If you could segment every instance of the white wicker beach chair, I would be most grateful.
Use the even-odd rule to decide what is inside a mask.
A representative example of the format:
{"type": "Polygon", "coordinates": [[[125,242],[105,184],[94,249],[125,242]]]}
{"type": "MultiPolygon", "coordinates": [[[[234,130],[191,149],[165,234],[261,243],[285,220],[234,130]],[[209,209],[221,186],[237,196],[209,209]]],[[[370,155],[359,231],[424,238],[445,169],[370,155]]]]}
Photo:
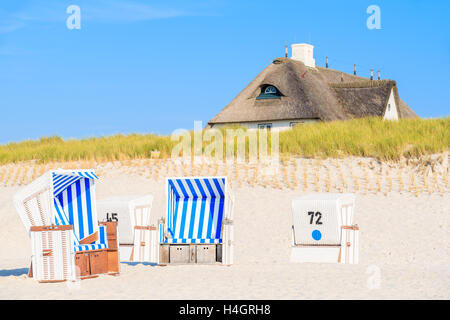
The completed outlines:
{"type": "Polygon", "coordinates": [[[160,248],[161,252],[160,259],[172,263],[206,263],[219,262],[229,265],[233,264],[233,217],[234,199],[226,177],[183,177],[181,178],[170,178],[166,179],[167,216],[160,220],[166,222],[160,224],[159,229],[160,248]]]}
{"type": "Polygon", "coordinates": [[[150,203],[137,205],[135,203],[130,210],[131,225],[134,233],[133,240],[133,250],[129,261],[138,262],[159,263],[159,253],[158,230],[156,226],[151,224],[151,215],[152,201],[148,202],[150,203]]]}
{"type": "Polygon", "coordinates": [[[295,199],[292,203],[293,222],[292,231],[292,243],[291,260],[294,262],[326,262],[357,263],[358,245],[357,237],[358,229],[352,227],[354,214],[354,208],[355,198],[354,194],[322,194],[318,193],[304,196],[295,199]]]}

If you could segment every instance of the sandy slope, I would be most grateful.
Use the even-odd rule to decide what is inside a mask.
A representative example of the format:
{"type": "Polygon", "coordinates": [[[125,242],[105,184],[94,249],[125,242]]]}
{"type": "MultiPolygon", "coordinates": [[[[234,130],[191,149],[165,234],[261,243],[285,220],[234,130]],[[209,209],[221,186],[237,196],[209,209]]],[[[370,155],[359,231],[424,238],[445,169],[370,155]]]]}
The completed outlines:
{"type": "MultiPolygon", "coordinates": [[[[159,267],[121,264],[122,274],[118,277],[105,276],[76,283],[40,284],[25,276],[29,265],[30,243],[24,228],[12,205],[12,196],[19,187],[6,187],[0,186],[0,299],[42,298],[47,299],[71,298],[182,299],[295,299],[354,298],[359,299],[376,298],[426,298],[450,299],[450,230],[449,226],[450,204],[450,194],[422,194],[417,197],[409,193],[401,194],[395,191],[386,196],[379,194],[357,194],[355,221],[360,227],[360,265],[321,264],[293,264],[289,262],[291,214],[290,208],[291,200],[303,192],[300,186],[295,190],[244,186],[234,190],[236,199],[235,214],[235,265],[230,267],[216,266],[175,266],[159,267]],[[370,285],[377,276],[378,270],[380,278],[379,289],[370,285]]],[[[121,176],[117,174],[100,180],[97,185],[97,195],[99,199],[115,195],[151,193],[155,198],[153,213],[155,219],[163,214],[164,200],[162,184],[137,176],[121,176]]]]}

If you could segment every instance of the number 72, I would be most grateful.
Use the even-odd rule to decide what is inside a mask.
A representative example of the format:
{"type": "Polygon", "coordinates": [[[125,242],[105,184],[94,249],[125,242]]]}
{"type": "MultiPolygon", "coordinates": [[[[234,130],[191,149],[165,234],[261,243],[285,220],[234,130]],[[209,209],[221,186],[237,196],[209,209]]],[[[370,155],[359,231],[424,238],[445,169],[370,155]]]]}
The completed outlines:
{"type": "Polygon", "coordinates": [[[308,214],[309,217],[310,215],[310,224],[313,224],[314,220],[314,217],[318,217],[317,218],[315,222],[316,225],[320,225],[322,224],[321,220],[322,214],[319,212],[315,212],[309,211],[308,214]]]}

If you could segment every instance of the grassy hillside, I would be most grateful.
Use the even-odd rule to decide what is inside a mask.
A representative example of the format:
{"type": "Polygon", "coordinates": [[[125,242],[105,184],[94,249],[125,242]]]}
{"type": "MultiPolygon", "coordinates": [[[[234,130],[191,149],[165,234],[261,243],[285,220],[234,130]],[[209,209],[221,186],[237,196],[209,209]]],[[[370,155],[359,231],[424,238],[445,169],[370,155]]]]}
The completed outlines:
{"type": "MultiPolygon", "coordinates": [[[[379,158],[385,160],[397,160],[403,157],[414,157],[446,151],[450,149],[450,117],[445,118],[402,120],[395,122],[372,118],[300,125],[291,130],[281,132],[279,137],[280,147],[280,153],[285,156],[324,157],[362,156],[379,158]]],[[[172,148],[179,142],[171,141],[170,136],[146,135],[131,134],[126,136],[122,135],[95,138],[63,140],[59,137],[53,137],[0,145],[0,164],[32,160],[37,160],[41,162],[60,161],[93,160],[100,162],[115,160],[150,158],[152,150],[158,150],[162,158],[170,157],[172,148]]]]}

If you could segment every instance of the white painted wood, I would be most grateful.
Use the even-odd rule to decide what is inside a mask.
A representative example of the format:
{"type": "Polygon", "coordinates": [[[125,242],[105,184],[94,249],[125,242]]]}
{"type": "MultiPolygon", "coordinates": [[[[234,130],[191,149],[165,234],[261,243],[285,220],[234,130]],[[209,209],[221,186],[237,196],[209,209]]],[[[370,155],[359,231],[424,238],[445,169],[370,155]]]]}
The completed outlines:
{"type": "Polygon", "coordinates": [[[395,99],[394,95],[394,91],[392,88],[389,98],[388,103],[386,107],[385,113],[383,117],[383,119],[388,120],[398,120],[399,116],[398,115],[398,110],[395,99]]]}
{"type": "Polygon", "coordinates": [[[343,227],[341,233],[341,258],[340,263],[347,264],[358,264],[359,260],[359,230],[357,226],[351,226],[347,227],[343,227]]]}
{"type": "Polygon", "coordinates": [[[133,259],[130,259],[130,261],[135,262],[140,262],[159,263],[159,251],[158,230],[135,229],[134,243],[133,248],[133,259]]]}
{"type": "Polygon", "coordinates": [[[342,225],[351,225],[353,218],[354,194],[339,194],[317,193],[319,194],[306,195],[293,200],[292,205],[293,220],[295,244],[304,245],[340,245],[341,229],[342,225]]]}
{"type": "Polygon", "coordinates": [[[33,279],[40,281],[54,281],[75,280],[75,264],[73,244],[72,231],[68,230],[63,231],[59,230],[53,231],[34,231],[30,232],[32,247],[32,263],[33,279]],[[45,251],[49,250],[52,253],[49,255],[45,255],[45,251]]]}
{"type": "MultiPolygon", "coordinates": [[[[282,131],[291,129],[294,125],[305,125],[305,124],[318,122],[318,119],[294,119],[292,120],[273,120],[254,122],[247,122],[237,123],[237,125],[244,127],[250,130],[254,130],[259,129],[259,125],[264,125],[271,124],[271,130],[277,130],[282,131]]],[[[221,128],[231,125],[231,122],[226,124],[214,124],[212,128],[221,128]]]]}

